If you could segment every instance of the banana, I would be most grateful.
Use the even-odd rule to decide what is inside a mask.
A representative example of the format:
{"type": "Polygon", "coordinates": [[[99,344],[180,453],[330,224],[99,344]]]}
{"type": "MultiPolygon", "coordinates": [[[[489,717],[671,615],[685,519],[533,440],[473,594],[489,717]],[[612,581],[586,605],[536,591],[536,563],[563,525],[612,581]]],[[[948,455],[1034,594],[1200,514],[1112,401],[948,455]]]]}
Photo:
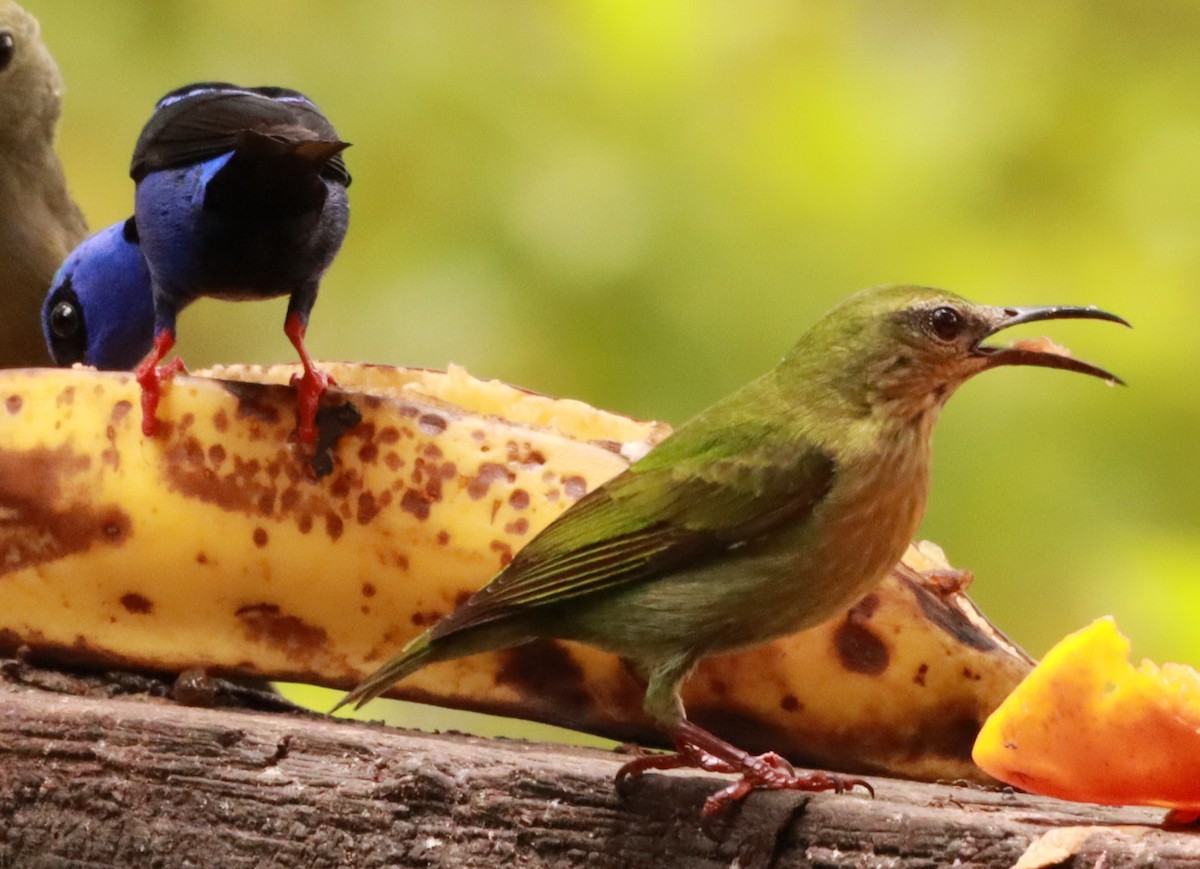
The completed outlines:
{"type": "MultiPolygon", "coordinates": [[[[574,501],[639,458],[669,433],[669,428],[472,377],[457,367],[445,372],[323,362],[338,384],[322,407],[317,454],[307,456],[295,441],[294,366],[225,367],[172,380],[159,407],[160,433],[150,440],[140,435],[139,389],[131,375],[83,369],[17,369],[0,372],[0,645],[85,663],[169,671],[196,668],[347,689],[490,578],[520,547],[574,501]]],[[[912,547],[893,576],[846,613],[808,632],[702,663],[686,687],[685,703],[697,722],[752,750],[773,749],[808,765],[921,778],[988,779],[969,760],[978,727],[1029,670],[1032,662],[988,623],[965,595],[967,576],[952,570],[936,546],[912,547]]],[[[616,658],[583,646],[549,641],[429,667],[395,687],[390,696],[550,722],[620,739],[659,740],[640,712],[641,689],[616,658]]]]}

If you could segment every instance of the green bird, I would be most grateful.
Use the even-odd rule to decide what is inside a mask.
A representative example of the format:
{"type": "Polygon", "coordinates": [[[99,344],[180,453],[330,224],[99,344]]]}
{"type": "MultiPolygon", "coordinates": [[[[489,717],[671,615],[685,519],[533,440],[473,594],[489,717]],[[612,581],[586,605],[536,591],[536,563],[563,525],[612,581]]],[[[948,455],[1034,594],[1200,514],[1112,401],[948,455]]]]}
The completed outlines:
{"type": "Polygon", "coordinates": [[[868,783],[820,772],[798,774],[774,752],[753,757],[687,720],[679,687],[699,660],[812,627],[853,603],[895,567],[923,517],[929,484],[931,434],[940,409],[958,386],[978,372],[1004,365],[1033,365],[1075,371],[1119,383],[1113,374],[1065,355],[1051,343],[1033,340],[1002,349],[982,342],[1005,327],[1046,319],[1085,318],[1129,323],[1094,307],[1003,308],[977,305],[949,292],[912,285],[865,290],[843,301],[812,327],[775,368],[699,414],[632,466],[582,498],[528,543],[489,583],[354,689],[338,705],[363,704],[425,665],[547,638],[579,641],[622,656],[645,682],[644,712],[673,740],[676,754],[640,757],[623,765],[616,784],[647,770],[688,766],[739,774],[741,779],[707,799],[706,818],[757,787],[839,791],[868,783]]]}
{"type": "Polygon", "coordinates": [[[41,38],[38,21],[15,2],[0,0],[0,245],[0,367],[47,365],[51,362],[41,328],[41,304],[64,257],[87,235],[85,219],[69,194],[62,168],[54,149],[55,131],[60,111],[63,86],[59,70],[41,38]]]}

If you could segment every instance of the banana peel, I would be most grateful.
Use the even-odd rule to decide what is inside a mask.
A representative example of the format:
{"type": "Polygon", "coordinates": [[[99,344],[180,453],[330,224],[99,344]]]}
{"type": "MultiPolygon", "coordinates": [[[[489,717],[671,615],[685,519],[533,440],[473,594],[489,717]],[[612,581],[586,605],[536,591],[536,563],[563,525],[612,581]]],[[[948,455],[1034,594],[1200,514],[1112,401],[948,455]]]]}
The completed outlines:
{"type": "MultiPolygon", "coordinates": [[[[164,390],[155,438],[141,436],[138,386],[131,375],[80,368],[0,370],[0,649],[28,648],[41,657],[100,666],[176,671],[192,668],[348,689],[487,581],[523,544],[585,493],[618,473],[668,435],[669,428],[472,377],[457,367],[445,372],[343,363],[322,364],[338,383],[322,404],[317,452],[308,455],[295,440],[295,396],[287,383],[297,366],[227,367],[174,379],[164,390]]],[[[990,780],[970,760],[970,748],[982,723],[1033,664],[979,613],[964,592],[969,577],[951,569],[935,545],[913,546],[891,577],[845,613],[805,633],[702,662],[684,690],[689,716],[743,748],[773,751],[810,766],[928,779],[990,780]]],[[[388,696],[538,720],[625,740],[662,741],[640,712],[641,687],[615,657],[581,645],[544,640],[527,646],[430,666],[394,687],[388,696]]]]}

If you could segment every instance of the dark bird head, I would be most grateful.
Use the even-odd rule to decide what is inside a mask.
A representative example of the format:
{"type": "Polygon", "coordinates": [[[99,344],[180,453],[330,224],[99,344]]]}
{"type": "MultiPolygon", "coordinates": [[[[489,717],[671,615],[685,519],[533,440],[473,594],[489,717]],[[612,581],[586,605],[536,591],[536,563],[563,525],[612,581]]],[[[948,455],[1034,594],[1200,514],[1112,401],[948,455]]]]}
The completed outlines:
{"type": "Polygon", "coordinates": [[[1120,317],[1090,306],[998,307],[975,304],[947,291],[915,286],[889,286],[862,291],[837,305],[800,340],[784,364],[816,377],[859,408],[870,409],[886,404],[914,412],[939,407],[960,384],[979,372],[1004,365],[1022,365],[1056,368],[1094,376],[1114,384],[1122,380],[1105,370],[1070,356],[1065,349],[1044,338],[1020,341],[1006,347],[989,342],[998,332],[1019,324],[1052,319],[1096,319],[1130,325],[1120,317]]]}
{"type": "Polygon", "coordinates": [[[86,239],[67,258],[57,273],[42,308],[42,326],[49,350],[56,364],[67,367],[77,362],[109,370],[131,370],[150,349],[153,341],[154,313],[150,274],[138,244],[133,218],[107,228],[86,239]]]}

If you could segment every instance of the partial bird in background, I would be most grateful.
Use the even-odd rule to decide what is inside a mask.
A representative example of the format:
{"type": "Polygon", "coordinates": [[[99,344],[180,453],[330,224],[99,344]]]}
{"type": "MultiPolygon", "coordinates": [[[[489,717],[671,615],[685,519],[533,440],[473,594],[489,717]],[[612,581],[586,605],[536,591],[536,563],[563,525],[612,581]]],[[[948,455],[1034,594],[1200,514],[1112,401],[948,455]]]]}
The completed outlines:
{"type": "Polygon", "coordinates": [[[316,411],[330,378],[314,366],[303,341],[321,278],[340,248],[349,223],[347,189],[351,179],[340,153],[348,146],[307,96],[282,87],[247,88],[223,82],[203,82],[172,90],[158,102],[135,147],[130,174],[137,184],[133,236],[138,239],[150,273],[154,314],[152,348],[135,370],[142,389],[143,433],[153,436],[161,383],[183,369],[180,359],[160,364],[175,344],[177,312],[203,295],[232,301],[290,295],[284,330],[299,354],[304,371],[292,380],[298,391],[298,438],[307,445],[316,441],[316,411]]]}
{"type": "Polygon", "coordinates": [[[49,361],[39,326],[39,311],[54,274],[67,255],[86,235],[87,227],[82,213],[70,197],[59,159],[54,151],[55,131],[60,112],[63,85],[59,70],[41,38],[38,21],[15,2],[0,0],[0,367],[41,366],[49,361]]]}

